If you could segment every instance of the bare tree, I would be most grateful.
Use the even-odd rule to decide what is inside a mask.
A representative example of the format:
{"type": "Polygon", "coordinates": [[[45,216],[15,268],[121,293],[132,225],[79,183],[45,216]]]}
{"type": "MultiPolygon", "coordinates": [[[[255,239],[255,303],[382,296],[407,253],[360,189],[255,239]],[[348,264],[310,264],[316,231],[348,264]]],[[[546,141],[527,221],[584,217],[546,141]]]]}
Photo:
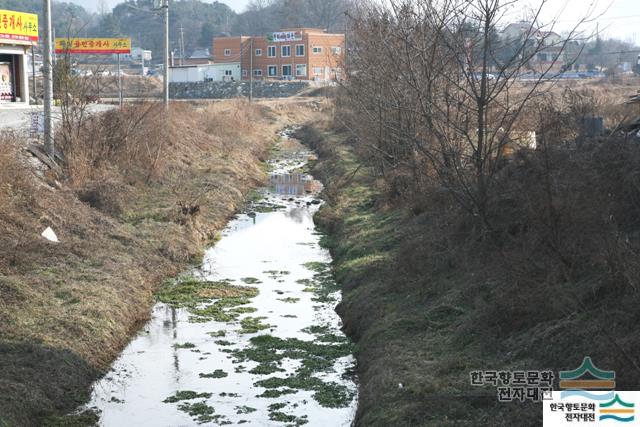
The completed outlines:
{"type": "Polygon", "coordinates": [[[544,24],[540,19],[548,1],[542,0],[532,14],[530,22],[520,25],[519,37],[509,38],[499,32],[507,22],[507,13],[522,2],[516,0],[390,0],[387,5],[363,4],[351,15],[352,25],[349,78],[345,85],[348,96],[346,102],[352,119],[347,121],[370,150],[372,162],[389,181],[393,191],[400,195],[410,187],[444,188],[466,210],[476,218],[478,228],[487,231],[493,229],[486,211],[501,191],[494,188],[496,174],[500,171],[509,147],[521,141],[530,146],[534,145],[525,113],[528,104],[551,87],[556,74],[569,67],[576,56],[563,55],[568,44],[580,37],[579,30],[586,17],[571,29],[566,37],[560,39],[554,32],[555,21],[544,24]],[[539,54],[551,56],[551,60],[539,61],[539,54]]]}

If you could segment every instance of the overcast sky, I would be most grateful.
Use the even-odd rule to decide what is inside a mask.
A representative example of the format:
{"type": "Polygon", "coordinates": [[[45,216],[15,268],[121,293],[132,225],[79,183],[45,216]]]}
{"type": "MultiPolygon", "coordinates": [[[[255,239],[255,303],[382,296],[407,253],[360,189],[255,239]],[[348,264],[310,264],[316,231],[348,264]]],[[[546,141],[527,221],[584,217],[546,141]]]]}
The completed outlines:
{"type": "MultiPolygon", "coordinates": [[[[67,1],[71,1],[80,5],[91,11],[97,11],[99,5],[102,0],[65,0],[67,1]]],[[[238,12],[242,12],[249,0],[219,0],[219,2],[224,3],[231,7],[233,9],[238,12]]],[[[107,6],[107,7],[111,8],[118,4],[123,2],[123,0],[104,0],[104,2],[107,6]]],[[[213,0],[202,0],[209,3],[213,3],[213,0]]]]}
{"type": "MultiPolygon", "coordinates": [[[[561,30],[567,30],[589,11],[591,4],[592,16],[598,20],[600,31],[607,37],[613,37],[630,41],[640,42],[640,0],[548,0],[548,5],[544,18],[547,21],[559,14],[560,18],[558,25],[561,30]]],[[[242,12],[250,0],[220,0],[238,12],[242,12]]],[[[71,0],[95,12],[101,0],[71,0]]],[[[112,7],[122,0],[104,0],[108,7],[112,7]]],[[[539,0],[524,0],[522,4],[534,5],[539,4],[539,0]]],[[[595,23],[591,25],[595,28],[595,23]]]]}

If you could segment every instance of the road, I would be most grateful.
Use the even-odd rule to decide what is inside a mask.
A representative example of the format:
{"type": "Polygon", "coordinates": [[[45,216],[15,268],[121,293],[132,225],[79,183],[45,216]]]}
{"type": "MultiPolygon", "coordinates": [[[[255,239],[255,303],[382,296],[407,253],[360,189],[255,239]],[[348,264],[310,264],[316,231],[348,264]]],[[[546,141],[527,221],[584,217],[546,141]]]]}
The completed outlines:
{"type": "MultiPolygon", "coordinates": [[[[36,111],[42,111],[43,106],[39,105],[33,105],[28,107],[4,106],[0,106],[0,130],[9,130],[21,132],[28,132],[30,128],[30,113],[36,111]]],[[[102,104],[93,104],[89,106],[89,111],[93,113],[106,111],[115,107],[114,105],[102,104]]],[[[60,107],[54,107],[53,114],[54,120],[60,117],[60,107]]]]}

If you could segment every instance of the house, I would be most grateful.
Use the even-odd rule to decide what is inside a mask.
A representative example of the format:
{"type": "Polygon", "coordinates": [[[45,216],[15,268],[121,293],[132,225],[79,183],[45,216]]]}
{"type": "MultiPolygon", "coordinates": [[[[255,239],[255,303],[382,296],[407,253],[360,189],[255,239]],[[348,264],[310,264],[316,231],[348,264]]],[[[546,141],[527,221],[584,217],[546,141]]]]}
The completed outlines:
{"type": "Polygon", "coordinates": [[[345,48],[345,34],[332,34],[320,29],[308,28],[290,28],[258,37],[241,36],[229,37],[216,37],[213,41],[213,63],[231,63],[240,62],[242,79],[247,80],[251,75],[255,79],[306,80],[329,81],[344,79],[343,67],[345,48]]]}
{"type": "Polygon", "coordinates": [[[510,24],[501,31],[500,36],[505,45],[511,45],[523,43],[533,49],[536,49],[535,55],[529,60],[529,65],[533,71],[540,72],[550,72],[555,73],[564,71],[565,62],[563,57],[564,39],[558,34],[552,31],[544,31],[535,27],[531,22],[521,21],[510,24]]]}
{"type": "Polygon", "coordinates": [[[184,65],[198,65],[207,64],[211,63],[211,55],[209,49],[195,49],[189,57],[184,60],[184,65]]]}
{"type": "Polygon", "coordinates": [[[210,81],[238,81],[241,77],[240,62],[230,63],[192,65],[178,66],[170,68],[170,83],[192,83],[210,81]]]}
{"type": "Polygon", "coordinates": [[[28,62],[28,53],[32,45],[38,44],[38,15],[4,10],[0,10],[0,21],[4,23],[0,28],[0,108],[5,104],[29,105],[28,62]]]}

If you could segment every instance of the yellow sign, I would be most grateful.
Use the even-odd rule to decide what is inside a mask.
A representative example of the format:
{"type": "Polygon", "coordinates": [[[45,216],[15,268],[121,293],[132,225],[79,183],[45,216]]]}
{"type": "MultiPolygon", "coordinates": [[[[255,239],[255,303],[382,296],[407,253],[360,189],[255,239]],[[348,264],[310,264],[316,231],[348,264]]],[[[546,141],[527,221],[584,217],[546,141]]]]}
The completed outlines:
{"type": "Polygon", "coordinates": [[[67,53],[74,54],[131,54],[131,40],[128,38],[55,38],[55,51],[58,55],[67,53]]]}
{"type": "Polygon", "coordinates": [[[0,10],[0,39],[15,41],[22,41],[37,42],[39,38],[38,35],[38,16],[34,14],[18,12],[6,10],[0,10]]]}

